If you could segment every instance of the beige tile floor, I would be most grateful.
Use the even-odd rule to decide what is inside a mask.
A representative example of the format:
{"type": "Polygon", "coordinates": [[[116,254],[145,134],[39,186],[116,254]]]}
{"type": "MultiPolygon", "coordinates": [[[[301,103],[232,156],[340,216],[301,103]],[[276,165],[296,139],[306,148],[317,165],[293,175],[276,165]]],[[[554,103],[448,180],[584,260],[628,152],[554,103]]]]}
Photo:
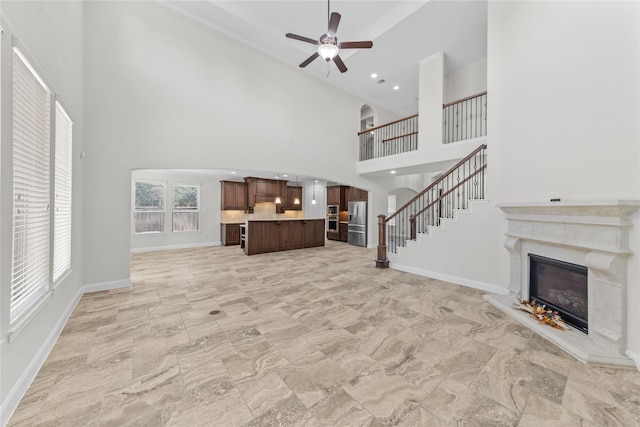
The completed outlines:
{"type": "Polygon", "coordinates": [[[374,269],[375,251],[330,241],[326,247],[245,257],[238,247],[214,247],[132,255],[132,287],[83,296],[58,341],[9,423],[13,426],[409,426],[640,426],[640,373],[634,370],[589,366],[580,363],[483,301],[482,292],[403,272],[374,269]]]}

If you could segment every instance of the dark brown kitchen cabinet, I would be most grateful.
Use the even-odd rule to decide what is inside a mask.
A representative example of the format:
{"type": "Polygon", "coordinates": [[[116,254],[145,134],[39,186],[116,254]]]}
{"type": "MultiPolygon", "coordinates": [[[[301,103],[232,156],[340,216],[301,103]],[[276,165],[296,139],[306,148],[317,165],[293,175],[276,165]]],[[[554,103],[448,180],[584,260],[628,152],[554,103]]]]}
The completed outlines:
{"type": "Polygon", "coordinates": [[[223,246],[240,245],[241,241],[240,230],[240,224],[221,224],[221,238],[222,242],[221,242],[223,246]]]}
{"type": "Polygon", "coordinates": [[[287,186],[286,193],[286,199],[285,210],[302,210],[302,187],[296,186],[287,186]],[[296,198],[299,200],[300,204],[293,204],[296,198]]]}
{"type": "Polygon", "coordinates": [[[249,255],[272,252],[279,251],[279,227],[277,221],[248,221],[245,239],[245,253],[249,255]]]}
{"type": "Polygon", "coordinates": [[[247,186],[245,182],[227,181],[221,181],[221,210],[245,210],[247,206],[247,186]]]}
{"type": "Polygon", "coordinates": [[[347,196],[348,188],[350,187],[344,186],[328,186],[327,189],[327,205],[339,205],[339,211],[345,211],[348,209],[347,196]]]}
{"type": "Polygon", "coordinates": [[[368,191],[359,189],[360,188],[353,187],[349,187],[348,194],[348,201],[368,201],[368,191]]]}
{"type": "Polygon", "coordinates": [[[246,212],[253,213],[254,209],[256,203],[267,202],[275,203],[277,197],[281,197],[281,203],[276,206],[276,212],[283,214],[286,202],[286,192],[287,180],[276,180],[252,177],[246,177],[245,180],[247,187],[247,207],[246,212]]]}
{"type": "Polygon", "coordinates": [[[325,229],[325,221],[322,219],[318,220],[303,220],[304,246],[306,248],[324,246],[325,244],[325,239],[324,235],[325,229]]]}
{"type": "Polygon", "coordinates": [[[244,251],[248,255],[279,251],[307,248],[325,245],[324,237],[325,223],[324,219],[294,219],[292,220],[264,220],[248,221],[246,230],[244,251]]]}
{"type": "Polygon", "coordinates": [[[342,222],[340,223],[339,224],[339,240],[345,242],[349,241],[348,240],[348,223],[342,222]]]}
{"type": "Polygon", "coordinates": [[[328,240],[332,240],[339,241],[340,239],[340,235],[338,231],[336,231],[329,230],[326,234],[328,240]]]}
{"type": "Polygon", "coordinates": [[[285,250],[300,249],[304,247],[303,223],[301,221],[289,220],[287,221],[282,221],[278,222],[279,232],[279,245],[278,250],[285,250]]]}
{"type": "Polygon", "coordinates": [[[276,183],[276,197],[280,197],[280,203],[276,205],[276,213],[284,213],[285,209],[289,209],[288,206],[289,203],[288,198],[288,190],[287,181],[282,180],[278,180],[276,183]]]}

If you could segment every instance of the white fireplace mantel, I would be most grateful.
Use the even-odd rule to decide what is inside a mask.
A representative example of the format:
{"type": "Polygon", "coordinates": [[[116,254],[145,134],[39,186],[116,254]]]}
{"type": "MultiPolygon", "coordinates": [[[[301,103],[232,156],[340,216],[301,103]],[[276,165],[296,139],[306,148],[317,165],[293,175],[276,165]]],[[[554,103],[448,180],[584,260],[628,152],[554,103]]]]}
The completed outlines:
{"type": "Polygon", "coordinates": [[[583,362],[591,362],[634,366],[633,362],[625,355],[627,335],[627,258],[632,252],[629,246],[629,231],[633,224],[629,218],[640,206],[640,200],[608,200],[604,201],[587,201],[498,204],[508,222],[505,245],[511,257],[509,296],[487,295],[486,300],[529,326],[583,362]],[[584,266],[588,268],[588,311],[589,335],[573,330],[566,332],[554,330],[547,326],[541,326],[524,314],[513,309],[516,298],[529,299],[529,266],[528,257],[530,253],[584,266]]]}

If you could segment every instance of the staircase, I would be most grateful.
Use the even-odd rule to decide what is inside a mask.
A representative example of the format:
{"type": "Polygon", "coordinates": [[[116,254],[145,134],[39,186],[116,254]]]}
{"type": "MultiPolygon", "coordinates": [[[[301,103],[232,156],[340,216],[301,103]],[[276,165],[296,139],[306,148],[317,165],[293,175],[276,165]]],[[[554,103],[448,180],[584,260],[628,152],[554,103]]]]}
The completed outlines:
{"type": "Polygon", "coordinates": [[[486,144],[482,144],[437,179],[393,214],[388,217],[382,214],[378,216],[378,243],[376,267],[383,268],[389,268],[390,256],[394,257],[411,243],[420,241],[425,237],[440,233],[445,227],[446,223],[457,219],[462,212],[468,211],[473,201],[485,201],[485,178],[487,166],[486,144]]]}

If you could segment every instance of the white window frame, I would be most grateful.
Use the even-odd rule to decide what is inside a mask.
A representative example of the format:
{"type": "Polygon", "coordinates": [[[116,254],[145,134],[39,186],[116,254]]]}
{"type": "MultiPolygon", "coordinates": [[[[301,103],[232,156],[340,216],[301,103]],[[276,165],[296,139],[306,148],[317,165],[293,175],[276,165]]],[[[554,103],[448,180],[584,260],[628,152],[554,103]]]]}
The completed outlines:
{"type": "Polygon", "coordinates": [[[166,234],[167,196],[167,188],[168,186],[166,182],[153,180],[139,179],[134,179],[132,182],[132,199],[131,203],[132,209],[132,234],[135,236],[161,235],[166,234]],[[152,210],[148,210],[138,209],[136,206],[136,183],[142,183],[146,184],[159,185],[163,186],[163,204],[162,209],[152,210]],[[136,227],[137,223],[137,213],[149,212],[162,213],[162,231],[144,231],[138,232],[136,227]]]}
{"type": "Polygon", "coordinates": [[[199,224],[200,226],[200,201],[201,193],[199,184],[176,183],[172,183],[172,190],[171,194],[172,202],[171,225],[171,231],[174,233],[196,233],[200,231],[199,224]],[[176,207],[175,195],[176,187],[191,187],[196,188],[197,194],[197,205],[194,210],[189,210],[185,208],[176,207]],[[176,213],[185,213],[187,212],[195,212],[197,216],[196,223],[196,229],[192,230],[176,230],[175,217],[176,213]]]}
{"type": "Polygon", "coordinates": [[[51,147],[52,93],[42,79],[19,49],[14,46],[13,53],[13,184],[12,253],[10,313],[10,323],[14,325],[23,318],[49,294],[51,275],[50,269],[51,263],[51,147]],[[45,101],[39,105],[29,103],[29,99],[34,100],[38,97],[45,101]],[[41,123],[35,122],[39,110],[41,123]]]}
{"type": "Polygon", "coordinates": [[[72,225],[72,173],[73,123],[61,104],[56,100],[55,105],[55,132],[54,155],[54,195],[53,204],[54,208],[53,219],[53,259],[52,278],[55,288],[60,284],[71,269],[72,225]]]}

